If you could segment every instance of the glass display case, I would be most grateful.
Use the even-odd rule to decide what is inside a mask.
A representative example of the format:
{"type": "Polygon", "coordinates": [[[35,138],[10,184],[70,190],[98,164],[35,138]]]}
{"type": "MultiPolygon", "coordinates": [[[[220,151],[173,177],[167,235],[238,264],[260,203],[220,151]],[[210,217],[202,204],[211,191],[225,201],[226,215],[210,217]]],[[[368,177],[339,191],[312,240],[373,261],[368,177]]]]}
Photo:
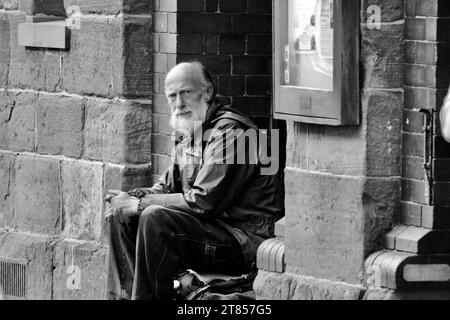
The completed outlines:
{"type": "Polygon", "coordinates": [[[311,123],[335,125],[359,124],[359,1],[353,0],[274,0],[274,35],[275,39],[274,58],[274,93],[275,97],[274,112],[275,118],[311,123]]]}

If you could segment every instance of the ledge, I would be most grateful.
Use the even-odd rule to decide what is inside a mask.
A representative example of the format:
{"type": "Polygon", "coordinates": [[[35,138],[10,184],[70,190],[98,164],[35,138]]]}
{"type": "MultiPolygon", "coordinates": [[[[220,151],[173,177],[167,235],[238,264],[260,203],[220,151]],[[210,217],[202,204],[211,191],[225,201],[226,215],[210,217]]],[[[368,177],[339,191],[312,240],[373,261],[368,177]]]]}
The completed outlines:
{"type": "Polygon", "coordinates": [[[407,290],[430,289],[450,289],[450,255],[417,255],[410,253],[386,250],[375,253],[366,260],[364,276],[365,281],[370,288],[385,288],[393,290],[407,290]]]}
{"type": "Polygon", "coordinates": [[[257,268],[264,271],[281,273],[285,272],[286,267],[285,260],[285,244],[283,239],[277,238],[273,238],[275,239],[270,239],[262,243],[258,249],[257,256],[257,268]]]}
{"type": "Polygon", "coordinates": [[[423,255],[424,254],[450,254],[450,230],[437,230],[415,227],[409,227],[400,225],[395,228],[385,236],[385,248],[399,251],[423,255]]]}

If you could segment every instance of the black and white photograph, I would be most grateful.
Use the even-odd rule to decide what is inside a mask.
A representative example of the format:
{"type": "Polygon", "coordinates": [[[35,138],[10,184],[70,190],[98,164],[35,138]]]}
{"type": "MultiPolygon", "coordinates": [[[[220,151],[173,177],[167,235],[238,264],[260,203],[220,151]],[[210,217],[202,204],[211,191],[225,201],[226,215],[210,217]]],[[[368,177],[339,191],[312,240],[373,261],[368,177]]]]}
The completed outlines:
{"type": "Polygon", "coordinates": [[[284,306],[297,310],[301,301],[385,301],[450,300],[450,6],[447,1],[421,0],[0,0],[0,305],[15,301],[109,301],[105,308],[120,301],[144,301],[178,319],[280,319],[284,306]]]}

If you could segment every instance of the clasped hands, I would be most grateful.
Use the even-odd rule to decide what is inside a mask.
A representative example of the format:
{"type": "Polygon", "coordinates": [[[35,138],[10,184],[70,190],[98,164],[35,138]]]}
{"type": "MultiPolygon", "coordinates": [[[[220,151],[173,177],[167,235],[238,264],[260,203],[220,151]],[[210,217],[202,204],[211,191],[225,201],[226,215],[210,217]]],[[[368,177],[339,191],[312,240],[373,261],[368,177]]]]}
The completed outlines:
{"type": "Polygon", "coordinates": [[[139,215],[138,207],[139,199],[131,196],[124,192],[116,190],[109,190],[104,200],[106,203],[106,208],[105,219],[110,222],[113,217],[118,217],[120,221],[135,216],[139,215]]]}

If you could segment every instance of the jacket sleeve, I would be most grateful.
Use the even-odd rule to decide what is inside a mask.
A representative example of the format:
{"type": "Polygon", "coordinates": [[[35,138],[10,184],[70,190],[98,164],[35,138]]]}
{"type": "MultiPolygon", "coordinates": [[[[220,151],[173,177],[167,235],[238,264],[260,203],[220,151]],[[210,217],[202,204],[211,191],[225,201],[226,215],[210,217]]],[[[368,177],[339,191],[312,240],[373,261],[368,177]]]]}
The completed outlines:
{"type": "Polygon", "coordinates": [[[166,194],[147,194],[142,200],[142,207],[144,208],[150,205],[159,205],[171,209],[182,211],[204,219],[214,219],[228,204],[221,202],[225,193],[236,193],[239,185],[246,182],[255,169],[256,165],[246,163],[238,164],[237,150],[242,150],[242,143],[247,144],[244,139],[240,139],[243,133],[235,131],[232,123],[227,125],[215,131],[211,136],[204,151],[203,164],[191,188],[182,193],[166,194]],[[233,144],[234,148],[230,148],[233,144]]]}

